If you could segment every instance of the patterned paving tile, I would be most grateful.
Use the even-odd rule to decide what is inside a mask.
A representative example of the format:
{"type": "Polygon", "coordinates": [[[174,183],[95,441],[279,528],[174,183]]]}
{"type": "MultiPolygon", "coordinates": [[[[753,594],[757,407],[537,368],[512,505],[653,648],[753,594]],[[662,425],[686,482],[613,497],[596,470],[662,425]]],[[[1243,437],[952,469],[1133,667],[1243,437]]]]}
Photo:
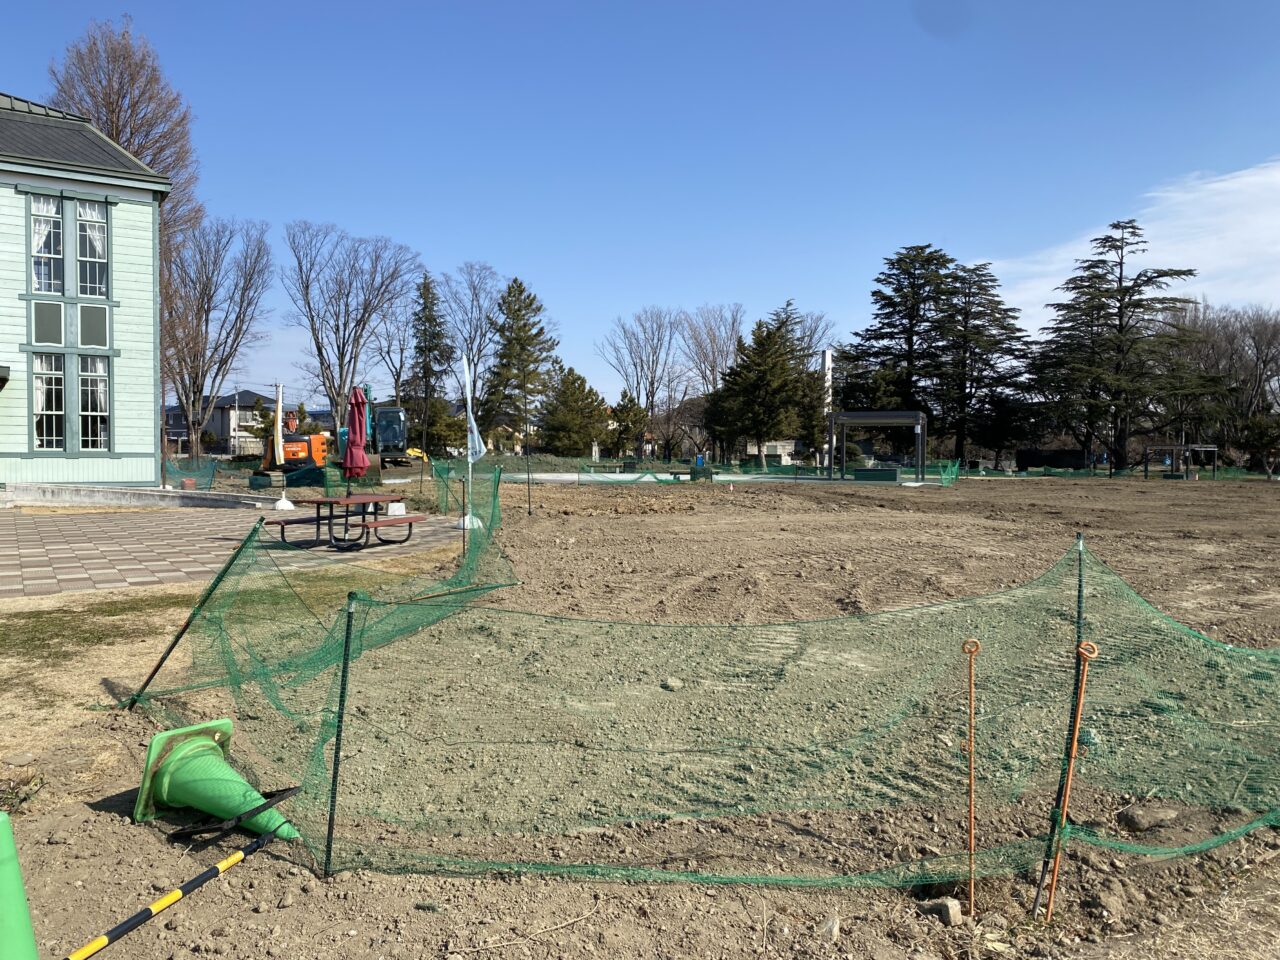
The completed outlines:
{"type": "MultiPolygon", "coordinates": [[[[110,512],[78,514],[23,514],[20,508],[0,512],[0,594],[0,598],[42,595],[71,590],[118,588],[126,586],[206,580],[220,568],[256,522],[259,513],[251,510],[197,509],[110,512]]],[[[346,561],[416,552],[455,542],[458,536],[449,519],[439,518],[415,526],[412,540],[404,547],[386,546],[340,555],[346,561]]],[[[332,557],[334,552],[325,547],[317,552],[332,557]]],[[[305,566],[307,553],[297,559],[305,566]]]]}

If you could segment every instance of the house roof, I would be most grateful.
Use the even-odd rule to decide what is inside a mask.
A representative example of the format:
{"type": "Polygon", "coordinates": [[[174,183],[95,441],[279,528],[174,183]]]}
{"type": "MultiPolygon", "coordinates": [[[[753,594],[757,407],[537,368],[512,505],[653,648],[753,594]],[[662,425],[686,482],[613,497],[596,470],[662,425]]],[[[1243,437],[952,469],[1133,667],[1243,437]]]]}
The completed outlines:
{"type": "Polygon", "coordinates": [[[238,406],[244,408],[253,408],[259,398],[264,404],[274,410],[275,398],[250,390],[241,390],[237,392],[221,396],[213,404],[215,409],[220,408],[238,406]]]}
{"type": "Polygon", "coordinates": [[[70,169],[132,178],[147,181],[155,190],[168,191],[169,180],[148,167],[98,130],[87,118],[0,92],[0,159],[63,170],[70,169]]]}

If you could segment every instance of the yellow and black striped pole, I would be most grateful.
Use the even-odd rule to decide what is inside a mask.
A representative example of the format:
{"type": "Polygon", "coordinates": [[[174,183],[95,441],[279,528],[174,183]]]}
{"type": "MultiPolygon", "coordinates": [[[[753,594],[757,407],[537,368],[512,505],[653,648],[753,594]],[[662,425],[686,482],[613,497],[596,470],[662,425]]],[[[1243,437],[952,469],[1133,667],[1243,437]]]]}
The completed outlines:
{"type": "Polygon", "coordinates": [[[114,927],[84,946],[68,954],[65,960],[86,960],[122,938],[209,881],[216,878],[268,844],[275,838],[275,829],[261,835],[247,845],[237,850],[220,862],[155,901],[141,911],[114,927]]]}

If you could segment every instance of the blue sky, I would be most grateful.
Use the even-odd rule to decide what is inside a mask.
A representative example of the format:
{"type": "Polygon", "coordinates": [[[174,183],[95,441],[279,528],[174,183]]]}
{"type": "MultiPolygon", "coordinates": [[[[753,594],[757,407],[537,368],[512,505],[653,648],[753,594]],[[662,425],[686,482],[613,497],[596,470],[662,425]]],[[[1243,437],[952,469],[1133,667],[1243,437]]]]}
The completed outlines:
{"type": "MultiPolygon", "coordinates": [[[[212,214],[268,220],[282,254],[282,224],[296,218],[331,221],[357,234],[386,234],[415,248],[434,272],[479,259],[526,281],[558,324],[563,356],[613,400],[618,382],[592,349],[609,321],[649,303],[677,306],[739,301],[754,318],[792,297],[802,309],[827,311],[843,335],[867,323],[871,283],[883,257],[902,244],[933,242],[964,261],[993,260],[1030,326],[1089,238],[1114,219],[1139,216],[1161,264],[1202,268],[1194,291],[1223,300],[1270,299],[1271,278],[1280,275],[1280,118],[1279,4],[1267,2],[971,2],[935,0],[860,2],[602,2],[306,3],[132,4],[123,10],[65,0],[55,8],[23,3],[5,12],[6,52],[0,64],[0,90],[39,100],[50,91],[45,67],[93,18],[129,12],[195,110],[202,196],[212,214]]],[[[305,394],[294,360],[304,340],[283,328],[243,366],[242,386],[283,379],[305,394]]],[[[288,302],[276,291],[272,327],[281,326],[288,302]]]]}

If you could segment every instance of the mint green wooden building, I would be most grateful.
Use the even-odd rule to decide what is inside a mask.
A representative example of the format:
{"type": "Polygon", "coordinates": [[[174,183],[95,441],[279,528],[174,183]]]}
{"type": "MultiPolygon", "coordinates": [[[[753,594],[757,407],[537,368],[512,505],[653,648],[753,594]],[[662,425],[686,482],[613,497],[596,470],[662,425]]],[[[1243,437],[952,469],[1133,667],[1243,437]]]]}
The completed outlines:
{"type": "Polygon", "coordinates": [[[68,483],[155,486],[160,484],[161,388],[160,384],[158,210],[171,184],[118,146],[81,117],[0,93],[0,482],[68,483]]]}

